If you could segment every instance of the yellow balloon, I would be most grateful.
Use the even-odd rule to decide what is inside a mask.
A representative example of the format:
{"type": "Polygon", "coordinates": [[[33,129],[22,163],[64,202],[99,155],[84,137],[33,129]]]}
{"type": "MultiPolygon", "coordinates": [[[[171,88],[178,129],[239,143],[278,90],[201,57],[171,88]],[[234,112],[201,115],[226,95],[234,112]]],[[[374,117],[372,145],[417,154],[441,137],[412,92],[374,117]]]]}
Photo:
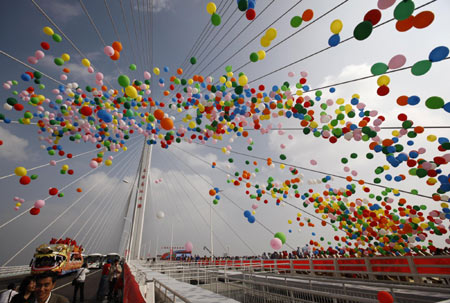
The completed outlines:
{"type": "Polygon", "coordinates": [[[428,134],[427,139],[429,142],[433,142],[437,140],[437,137],[434,135],[429,135],[428,134]]]}
{"type": "Polygon", "coordinates": [[[238,81],[239,85],[244,86],[248,83],[248,79],[246,75],[243,75],[239,77],[238,81]]]}
{"type": "Polygon", "coordinates": [[[105,161],[105,165],[108,166],[110,166],[112,163],[112,161],[108,159],[108,160],[105,161]]]}
{"type": "Polygon", "coordinates": [[[54,33],[53,29],[49,27],[45,27],[44,26],[43,31],[46,35],[52,36],[54,33]]]}
{"type": "Polygon", "coordinates": [[[379,86],[388,85],[390,83],[390,79],[387,75],[383,75],[381,76],[377,79],[377,83],[379,86]]]}
{"type": "Polygon", "coordinates": [[[206,7],[207,12],[212,15],[213,14],[216,12],[217,7],[216,7],[215,3],[211,2],[209,2],[206,7]]]}
{"type": "Polygon", "coordinates": [[[132,98],[137,98],[138,96],[138,94],[136,88],[132,86],[128,86],[125,88],[125,92],[127,95],[128,96],[132,98]]]}
{"type": "Polygon", "coordinates": [[[62,168],[62,170],[67,171],[69,168],[69,166],[67,165],[63,165],[62,168]]]}
{"type": "Polygon", "coordinates": [[[265,37],[269,40],[271,41],[275,39],[277,35],[277,30],[274,28],[269,28],[266,32],[265,37]]]}
{"type": "Polygon", "coordinates": [[[196,125],[195,121],[191,121],[189,124],[189,128],[193,129],[194,127],[195,129],[196,125]]]}
{"type": "Polygon", "coordinates": [[[260,41],[261,46],[264,47],[269,47],[271,42],[266,36],[263,36],[260,41]]]}
{"type": "Polygon", "coordinates": [[[341,20],[337,19],[333,21],[330,26],[330,29],[333,34],[337,34],[342,30],[343,24],[341,20]]]}
{"type": "Polygon", "coordinates": [[[90,62],[87,58],[83,58],[85,59],[82,59],[82,65],[86,67],[90,67],[91,63],[90,62]]]}
{"type": "Polygon", "coordinates": [[[14,172],[15,172],[16,175],[21,177],[27,175],[27,171],[26,168],[22,167],[16,167],[14,172]]]}
{"type": "Polygon", "coordinates": [[[61,58],[66,62],[68,62],[70,59],[70,55],[66,53],[62,54],[61,58]]]}
{"type": "Polygon", "coordinates": [[[222,83],[222,84],[226,82],[226,78],[222,76],[219,78],[220,83],[222,83]]]}
{"type": "Polygon", "coordinates": [[[153,73],[156,75],[159,75],[160,73],[160,71],[158,67],[156,67],[153,69],[153,73]]]}
{"type": "Polygon", "coordinates": [[[260,50],[257,52],[258,58],[259,60],[263,60],[266,56],[266,52],[264,50],[260,50]]]}

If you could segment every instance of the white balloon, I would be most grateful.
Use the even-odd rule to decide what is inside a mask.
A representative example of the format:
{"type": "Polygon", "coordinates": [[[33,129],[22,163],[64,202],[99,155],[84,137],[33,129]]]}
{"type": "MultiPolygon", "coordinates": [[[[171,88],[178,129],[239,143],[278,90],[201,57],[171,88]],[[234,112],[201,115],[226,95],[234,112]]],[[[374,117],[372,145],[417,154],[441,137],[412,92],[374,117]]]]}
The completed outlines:
{"type": "Polygon", "coordinates": [[[163,211],[158,211],[156,215],[158,219],[162,219],[166,216],[165,215],[163,211]]]}

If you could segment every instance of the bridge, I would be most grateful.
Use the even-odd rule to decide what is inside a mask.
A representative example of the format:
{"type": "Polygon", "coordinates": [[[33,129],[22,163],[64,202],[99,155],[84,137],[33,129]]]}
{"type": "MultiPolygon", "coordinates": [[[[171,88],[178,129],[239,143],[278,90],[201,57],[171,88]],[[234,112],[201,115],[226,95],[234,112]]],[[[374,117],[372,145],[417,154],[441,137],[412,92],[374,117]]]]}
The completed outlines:
{"type": "MultiPolygon", "coordinates": [[[[221,0],[208,2],[163,0],[46,1],[32,0],[0,3],[0,15],[6,29],[0,35],[1,90],[0,139],[0,292],[5,291],[8,282],[20,282],[25,276],[50,267],[61,275],[54,291],[71,299],[73,274],[87,255],[117,253],[123,262],[123,290],[118,300],[125,302],[409,302],[447,302],[450,298],[450,223],[449,122],[450,95],[444,84],[448,78],[450,36],[441,34],[450,24],[448,4],[442,0],[321,1],[221,0]]],[[[94,302],[102,271],[92,268],[85,283],[88,302],[94,302]]]]}

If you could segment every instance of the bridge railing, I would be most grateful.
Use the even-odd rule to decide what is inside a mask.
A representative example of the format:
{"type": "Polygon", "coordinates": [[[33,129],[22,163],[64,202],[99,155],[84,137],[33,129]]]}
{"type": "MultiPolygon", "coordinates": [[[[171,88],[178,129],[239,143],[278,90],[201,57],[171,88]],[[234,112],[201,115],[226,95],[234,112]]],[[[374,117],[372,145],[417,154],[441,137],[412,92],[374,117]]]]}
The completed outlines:
{"type": "Polygon", "coordinates": [[[441,256],[416,256],[394,257],[334,258],[315,259],[311,258],[301,259],[276,259],[264,260],[258,259],[236,260],[203,260],[196,262],[172,261],[172,263],[187,266],[205,266],[212,265],[225,267],[238,270],[244,267],[257,267],[263,270],[272,270],[283,273],[298,274],[306,274],[314,276],[329,276],[351,278],[369,280],[392,280],[403,283],[426,284],[432,282],[446,284],[450,284],[450,256],[445,255],[441,256]]]}
{"type": "Polygon", "coordinates": [[[168,286],[156,279],[153,279],[152,282],[154,282],[155,294],[157,299],[162,302],[183,302],[190,303],[192,302],[174,290],[168,287],[168,286]],[[177,300],[177,298],[179,299],[181,300],[177,300]]]}
{"type": "Polygon", "coordinates": [[[15,276],[26,274],[29,274],[30,272],[30,266],[26,265],[21,265],[23,266],[4,266],[0,267],[0,278],[15,276]]]}

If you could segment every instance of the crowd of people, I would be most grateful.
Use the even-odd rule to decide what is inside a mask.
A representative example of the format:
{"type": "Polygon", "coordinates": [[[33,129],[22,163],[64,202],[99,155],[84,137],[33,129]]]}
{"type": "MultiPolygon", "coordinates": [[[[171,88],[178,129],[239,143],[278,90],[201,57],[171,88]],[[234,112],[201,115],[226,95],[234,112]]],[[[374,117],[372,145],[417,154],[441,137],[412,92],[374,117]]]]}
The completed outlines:
{"type": "MultiPolygon", "coordinates": [[[[51,292],[55,287],[58,274],[50,271],[35,275],[26,276],[21,282],[18,288],[13,282],[8,285],[7,290],[0,294],[0,303],[70,303],[66,297],[51,292]]],[[[122,269],[119,260],[113,261],[109,260],[103,266],[100,281],[96,295],[96,299],[101,302],[106,299],[110,302],[120,302],[119,292],[123,288],[122,269]]],[[[85,298],[84,289],[87,274],[90,272],[86,262],[82,267],[76,271],[72,282],[73,290],[73,303],[77,302],[77,297],[79,297],[79,302],[84,302],[85,298]]]]}

